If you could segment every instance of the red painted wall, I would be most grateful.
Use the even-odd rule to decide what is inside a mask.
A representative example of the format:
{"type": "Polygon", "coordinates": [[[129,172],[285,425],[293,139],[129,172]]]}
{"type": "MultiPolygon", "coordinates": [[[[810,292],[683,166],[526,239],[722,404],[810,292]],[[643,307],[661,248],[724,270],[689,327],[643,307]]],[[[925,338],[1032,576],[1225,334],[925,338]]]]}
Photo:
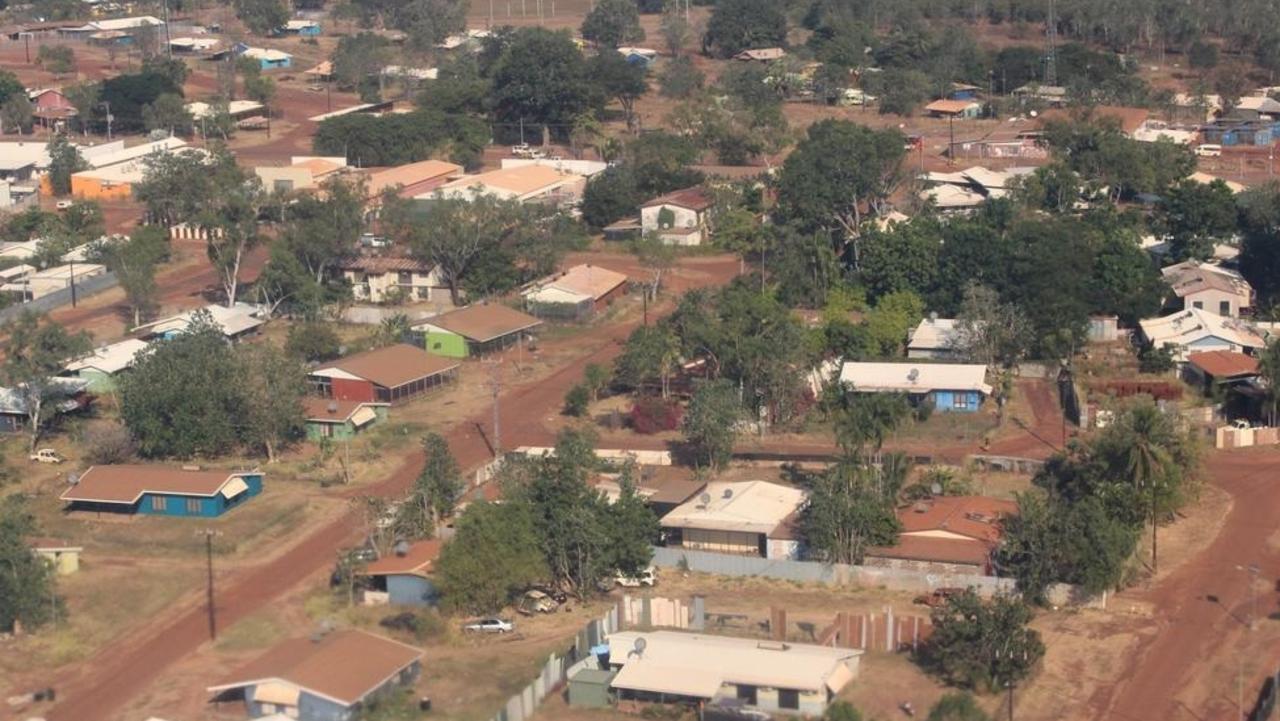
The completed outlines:
{"type": "Polygon", "coordinates": [[[352,380],[335,378],[331,380],[332,395],[334,399],[364,402],[375,402],[374,392],[374,386],[371,382],[363,380],[352,380]]]}

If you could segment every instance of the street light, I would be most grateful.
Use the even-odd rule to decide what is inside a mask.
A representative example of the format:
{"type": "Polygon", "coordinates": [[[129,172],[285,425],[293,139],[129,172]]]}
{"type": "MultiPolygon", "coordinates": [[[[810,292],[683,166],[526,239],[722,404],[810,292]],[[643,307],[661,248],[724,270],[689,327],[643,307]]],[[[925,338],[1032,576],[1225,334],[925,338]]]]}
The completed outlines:
{"type": "Polygon", "coordinates": [[[1261,569],[1257,563],[1252,563],[1247,566],[1236,565],[1236,570],[1240,571],[1244,571],[1249,574],[1250,606],[1249,628],[1251,631],[1255,630],[1257,613],[1257,605],[1256,607],[1257,595],[1256,585],[1261,569]]]}

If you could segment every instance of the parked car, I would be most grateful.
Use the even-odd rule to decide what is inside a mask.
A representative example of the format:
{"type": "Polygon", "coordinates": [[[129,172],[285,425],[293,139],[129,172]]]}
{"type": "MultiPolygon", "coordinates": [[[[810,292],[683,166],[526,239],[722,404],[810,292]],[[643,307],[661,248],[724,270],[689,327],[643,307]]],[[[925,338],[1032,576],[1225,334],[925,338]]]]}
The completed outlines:
{"type": "Polygon", "coordinates": [[[483,633],[495,633],[502,634],[509,633],[514,631],[514,623],[500,618],[492,617],[478,620],[467,624],[463,626],[463,631],[483,633]]]}
{"type": "Polygon", "coordinates": [[[1218,157],[1222,155],[1222,146],[1219,144],[1200,144],[1194,150],[1194,155],[1202,157],[1218,157]]]}
{"type": "Polygon", "coordinates": [[[945,605],[949,598],[962,594],[967,589],[952,587],[944,587],[933,590],[930,594],[923,594],[913,599],[913,603],[924,605],[932,608],[945,605]]]}
{"type": "Polygon", "coordinates": [[[517,607],[517,611],[523,615],[531,616],[537,613],[554,613],[560,604],[549,595],[539,590],[529,590],[522,597],[517,607]]]}
{"type": "Polygon", "coordinates": [[[650,587],[656,585],[658,578],[656,567],[650,566],[633,576],[629,576],[619,573],[615,576],[615,583],[620,586],[629,588],[633,588],[645,586],[650,587]]]}
{"type": "Polygon", "coordinates": [[[29,460],[33,462],[46,463],[51,463],[55,464],[63,462],[64,458],[59,455],[54,449],[44,448],[37,451],[29,456],[29,460]]]}
{"type": "Polygon", "coordinates": [[[60,200],[56,202],[56,209],[60,211],[69,209],[75,202],[71,200],[60,200]]]}

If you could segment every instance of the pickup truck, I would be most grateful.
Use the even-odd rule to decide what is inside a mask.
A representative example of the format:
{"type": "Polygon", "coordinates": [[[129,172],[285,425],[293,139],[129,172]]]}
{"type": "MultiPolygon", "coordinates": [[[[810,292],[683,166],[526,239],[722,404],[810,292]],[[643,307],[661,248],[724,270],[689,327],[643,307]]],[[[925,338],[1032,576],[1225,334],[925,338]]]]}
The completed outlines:
{"type": "Polygon", "coordinates": [[[51,463],[55,464],[63,462],[64,459],[54,450],[49,448],[43,448],[29,455],[29,460],[33,462],[46,463],[51,463]]]}

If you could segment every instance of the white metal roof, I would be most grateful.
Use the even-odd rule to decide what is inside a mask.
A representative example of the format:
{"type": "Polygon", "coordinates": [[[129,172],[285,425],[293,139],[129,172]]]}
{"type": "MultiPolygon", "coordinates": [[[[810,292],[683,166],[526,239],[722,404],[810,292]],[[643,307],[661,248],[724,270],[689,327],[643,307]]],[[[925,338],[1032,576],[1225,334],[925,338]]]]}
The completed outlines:
{"type": "Polygon", "coordinates": [[[911,333],[908,348],[923,350],[947,350],[953,347],[957,338],[957,319],[925,317],[911,333]]]}
{"type": "MultiPolygon", "coordinates": [[[[227,105],[228,114],[233,115],[261,110],[265,107],[261,103],[245,100],[232,100],[227,105]]],[[[214,105],[199,100],[185,105],[186,109],[194,120],[199,120],[214,113],[214,105]]]]}
{"type": "Polygon", "coordinates": [[[152,16],[138,16],[92,21],[76,29],[80,32],[107,31],[119,31],[132,29],[145,26],[156,26],[163,25],[162,21],[152,16]]]}
{"type": "Polygon", "coordinates": [[[920,394],[938,390],[978,391],[989,395],[993,388],[985,382],[986,366],[981,364],[950,364],[903,361],[899,362],[846,362],[842,367],[840,377],[841,384],[850,390],[864,392],[890,392],[920,394]]]}
{"type": "Polygon", "coordinates": [[[626,631],[613,634],[608,639],[610,664],[622,666],[611,687],[710,699],[726,683],[817,692],[826,690],[837,693],[855,677],[862,652],[854,649],[680,632],[664,630],[648,632],[626,631]],[[638,639],[643,639],[643,651],[636,652],[638,639]]]}
{"type": "Polygon", "coordinates": [[[567,290],[553,286],[544,286],[525,293],[524,297],[528,300],[536,303],[549,304],[576,304],[593,301],[590,295],[567,290]]]}
{"type": "Polygon", "coordinates": [[[113,374],[132,366],[136,355],[149,346],[146,342],[138,339],[127,339],[122,341],[97,348],[91,354],[67,364],[66,370],[73,372],[89,369],[97,370],[109,374],[113,374]]]}
{"type": "Polygon", "coordinates": [[[708,484],[703,493],[672,510],[660,522],[663,527],[714,530],[769,534],[804,503],[807,496],[803,490],[765,481],[744,481],[740,482],[713,482],[708,484]]]}
{"type": "Polygon", "coordinates": [[[288,53],[279,50],[273,49],[253,47],[248,47],[241,54],[244,56],[260,60],[275,61],[290,59],[293,56],[288,53]]]}
{"type": "MultiPolygon", "coordinates": [[[[260,310],[259,306],[243,303],[237,303],[231,309],[221,305],[208,305],[204,309],[210,313],[215,324],[220,327],[226,336],[232,337],[261,326],[266,322],[254,315],[260,310]]],[[[151,334],[161,334],[185,330],[195,316],[196,310],[190,310],[176,315],[136,327],[135,331],[145,330],[151,334]]]]}
{"type": "Polygon", "coordinates": [[[143,158],[154,152],[172,152],[187,147],[187,143],[180,138],[169,137],[161,140],[141,144],[127,148],[120,146],[111,146],[111,151],[86,153],[82,150],[82,155],[91,169],[99,169],[143,158]]]}
{"type": "Polygon", "coordinates": [[[1258,330],[1246,322],[1195,308],[1188,308],[1167,316],[1139,321],[1144,336],[1157,348],[1170,344],[1177,346],[1185,346],[1212,337],[1246,348],[1262,348],[1267,344],[1258,330]]]}
{"type": "Polygon", "coordinates": [[[47,167],[49,162],[46,143],[38,142],[8,142],[0,144],[0,172],[13,172],[29,166],[47,167]]]}

